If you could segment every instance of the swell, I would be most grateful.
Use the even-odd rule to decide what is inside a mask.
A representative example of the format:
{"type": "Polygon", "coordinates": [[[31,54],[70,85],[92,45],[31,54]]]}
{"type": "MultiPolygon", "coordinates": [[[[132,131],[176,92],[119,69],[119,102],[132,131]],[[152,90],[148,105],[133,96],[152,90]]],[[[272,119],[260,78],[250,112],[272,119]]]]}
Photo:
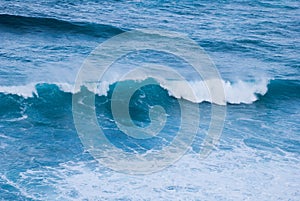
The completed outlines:
{"type": "Polygon", "coordinates": [[[124,30],[108,25],[83,22],[70,22],[52,18],[32,17],[15,15],[5,14],[0,14],[0,29],[4,27],[12,29],[20,33],[35,32],[48,32],[50,31],[64,33],[82,34],[97,37],[103,37],[105,38],[122,33],[124,30]]]}

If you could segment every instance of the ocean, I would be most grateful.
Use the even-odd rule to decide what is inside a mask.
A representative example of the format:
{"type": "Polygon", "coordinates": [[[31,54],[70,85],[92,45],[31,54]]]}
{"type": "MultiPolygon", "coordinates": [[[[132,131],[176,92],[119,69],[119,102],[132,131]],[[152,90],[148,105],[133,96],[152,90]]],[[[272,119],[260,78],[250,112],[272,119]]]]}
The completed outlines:
{"type": "Polygon", "coordinates": [[[197,1],[161,1],[46,0],[36,1],[0,0],[0,200],[296,200],[300,199],[300,4],[297,0],[197,1]]]}

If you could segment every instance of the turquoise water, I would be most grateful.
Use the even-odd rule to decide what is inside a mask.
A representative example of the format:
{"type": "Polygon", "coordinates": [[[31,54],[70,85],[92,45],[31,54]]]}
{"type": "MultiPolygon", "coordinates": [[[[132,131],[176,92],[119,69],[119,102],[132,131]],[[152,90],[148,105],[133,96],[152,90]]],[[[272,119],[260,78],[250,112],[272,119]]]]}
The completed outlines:
{"type": "MultiPolygon", "coordinates": [[[[300,26],[299,1],[216,1],[212,2],[172,1],[40,1],[36,4],[29,1],[7,1],[0,2],[0,173],[0,200],[206,200],[298,200],[300,196],[300,126],[300,84],[299,77],[300,26]],[[219,143],[207,158],[200,159],[201,147],[209,125],[211,104],[207,98],[197,93],[197,101],[190,102],[188,97],[182,96],[189,104],[200,106],[200,122],[197,134],[189,149],[180,160],[163,170],[152,174],[144,175],[130,175],[116,172],[97,162],[82,144],[75,128],[72,111],[72,90],[77,75],[86,57],[101,43],[118,34],[140,28],[165,30],[183,33],[198,43],[212,59],[222,78],[227,102],[226,108],[227,112],[223,130],[219,143]]],[[[111,107],[111,96],[117,84],[126,87],[136,82],[131,80],[119,81],[107,76],[107,86],[95,95],[96,114],[99,125],[111,143],[125,152],[145,153],[152,150],[160,150],[174,139],[179,128],[181,113],[177,94],[183,90],[179,85],[175,88],[161,87],[159,83],[141,88],[133,96],[129,105],[129,112],[135,124],[145,128],[150,124],[149,109],[155,105],[162,105],[167,115],[166,125],[158,136],[147,140],[140,140],[129,137],[118,129],[113,117],[111,107]]],[[[169,55],[148,51],[141,51],[120,60],[112,68],[115,76],[139,64],[152,62],[171,66],[184,75],[196,91],[202,89],[201,81],[188,65],[169,55]]]]}

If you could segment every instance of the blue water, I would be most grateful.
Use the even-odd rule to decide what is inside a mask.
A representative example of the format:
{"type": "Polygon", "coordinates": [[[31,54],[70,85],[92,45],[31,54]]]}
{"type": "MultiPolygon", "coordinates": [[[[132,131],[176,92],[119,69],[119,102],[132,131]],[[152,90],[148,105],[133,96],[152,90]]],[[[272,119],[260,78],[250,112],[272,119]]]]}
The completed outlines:
{"type": "MultiPolygon", "coordinates": [[[[300,43],[300,2],[291,0],[285,1],[187,1],[70,1],[33,1],[1,0],[0,5],[0,172],[0,200],[299,200],[300,196],[300,43]],[[75,128],[72,111],[73,86],[77,75],[86,57],[101,43],[118,34],[140,28],[172,31],[182,33],[197,42],[207,53],[213,61],[223,80],[226,99],[226,117],[222,134],[218,144],[206,159],[199,158],[210,118],[211,103],[199,93],[196,101],[190,102],[189,97],[183,97],[189,104],[199,106],[201,112],[198,132],[188,151],[174,164],[156,173],[144,175],[130,175],[117,172],[98,162],[84,147],[75,128]]],[[[152,150],[160,150],[174,139],[179,127],[181,114],[176,94],[185,89],[163,87],[159,85],[150,85],[140,89],[135,93],[129,105],[129,112],[135,125],[146,128],[150,123],[149,108],[157,104],[163,107],[168,117],[164,128],[157,137],[145,140],[135,139],[121,132],[113,120],[111,105],[112,94],[117,83],[126,88],[136,82],[131,80],[116,81],[107,77],[108,87],[95,95],[96,116],[99,124],[112,144],[125,152],[145,153],[152,150]]],[[[115,68],[125,71],[131,67],[144,62],[153,62],[171,66],[188,77],[196,90],[200,88],[200,81],[196,79],[189,66],[170,56],[146,51],[131,55],[115,64],[115,68]]]]}

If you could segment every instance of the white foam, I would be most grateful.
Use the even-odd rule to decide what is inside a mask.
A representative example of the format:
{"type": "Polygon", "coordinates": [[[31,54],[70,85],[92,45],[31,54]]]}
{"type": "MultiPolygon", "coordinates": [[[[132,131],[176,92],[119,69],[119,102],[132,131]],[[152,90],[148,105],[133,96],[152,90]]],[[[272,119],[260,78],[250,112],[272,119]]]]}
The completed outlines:
{"type": "Polygon", "coordinates": [[[22,191],[28,193],[37,195],[36,199],[40,199],[39,195],[50,197],[56,200],[62,199],[69,200],[112,200],[116,199],[133,200],[145,199],[146,200],[216,200],[293,200],[300,196],[299,183],[300,178],[299,171],[299,161],[291,156],[291,160],[288,159],[288,155],[284,156],[264,152],[259,154],[258,151],[247,147],[243,147],[230,151],[225,151],[219,150],[212,153],[209,157],[204,160],[199,159],[196,154],[187,154],[176,163],[170,167],[154,174],[139,176],[128,175],[111,171],[93,162],[70,162],[62,164],[60,167],[36,170],[23,173],[20,182],[24,185],[22,191]],[[26,185],[38,178],[44,178],[39,185],[42,186],[51,186],[55,190],[47,191],[40,187],[26,189],[26,185]],[[269,157],[269,161],[264,159],[269,157]]]}
{"type": "MultiPolygon", "coordinates": [[[[258,100],[257,94],[265,95],[268,89],[267,87],[268,83],[267,79],[256,82],[250,82],[238,81],[234,83],[227,81],[221,80],[224,88],[225,98],[227,103],[236,104],[244,103],[249,104],[254,102],[258,100]]],[[[162,85],[162,87],[168,90],[171,95],[177,98],[182,98],[193,102],[200,103],[204,101],[213,102],[211,97],[213,93],[209,91],[205,83],[214,80],[210,80],[205,82],[203,81],[193,81],[189,83],[195,95],[188,94],[184,86],[180,83],[172,82],[174,83],[168,82],[169,85],[162,85]]]]}
{"type": "MultiPolygon", "coordinates": [[[[6,119],[3,121],[10,122],[15,122],[27,119],[28,117],[28,115],[23,115],[20,117],[10,119],[6,119]]],[[[1,138],[1,134],[0,136],[1,138]]]]}
{"type": "Polygon", "coordinates": [[[239,81],[235,83],[230,83],[229,81],[223,82],[224,87],[225,91],[225,94],[227,102],[235,104],[246,103],[248,104],[258,100],[257,94],[264,95],[266,94],[268,89],[267,86],[269,82],[267,79],[262,79],[264,80],[257,81],[253,83],[254,82],[247,82],[239,81]]]}
{"type": "Polygon", "coordinates": [[[34,96],[32,95],[37,93],[35,86],[37,84],[33,83],[29,83],[31,84],[16,86],[0,86],[0,92],[7,94],[14,94],[25,97],[26,98],[34,96]]]}

